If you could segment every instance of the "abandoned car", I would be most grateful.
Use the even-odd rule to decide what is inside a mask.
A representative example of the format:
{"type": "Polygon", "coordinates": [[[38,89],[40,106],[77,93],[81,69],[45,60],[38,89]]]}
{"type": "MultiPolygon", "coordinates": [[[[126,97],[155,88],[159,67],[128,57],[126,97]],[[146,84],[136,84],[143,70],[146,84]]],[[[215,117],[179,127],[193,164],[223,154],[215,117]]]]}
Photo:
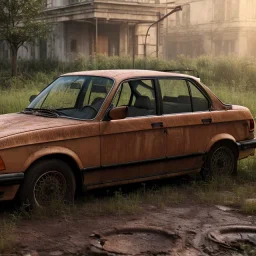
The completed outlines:
{"type": "Polygon", "coordinates": [[[139,70],[107,70],[79,72],[62,75],[45,88],[38,96],[32,97],[30,105],[20,113],[0,115],[0,200],[10,200],[17,198],[23,202],[29,203],[32,207],[45,207],[56,197],[64,201],[72,201],[76,192],[83,189],[90,189],[163,178],[199,172],[207,179],[220,174],[234,175],[237,171],[237,160],[253,155],[256,142],[254,135],[254,120],[247,107],[223,104],[197,77],[174,73],[139,70]]]}

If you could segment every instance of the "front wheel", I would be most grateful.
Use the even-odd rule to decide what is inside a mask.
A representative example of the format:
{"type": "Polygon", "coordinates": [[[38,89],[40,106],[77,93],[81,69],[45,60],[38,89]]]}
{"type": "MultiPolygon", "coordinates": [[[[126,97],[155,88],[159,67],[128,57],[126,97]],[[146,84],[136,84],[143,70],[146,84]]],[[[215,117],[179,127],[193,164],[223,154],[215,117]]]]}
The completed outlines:
{"type": "Polygon", "coordinates": [[[207,180],[214,178],[212,177],[227,176],[235,176],[237,173],[237,154],[235,148],[231,145],[223,143],[222,143],[214,145],[208,154],[207,154],[205,163],[201,171],[202,179],[207,180]]]}
{"type": "Polygon", "coordinates": [[[52,203],[56,201],[61,202],[73,202],[74,198],[75,190],[76,186],[75,182],[75,178],[69,165],[64,162],[60,160],[54,159],[50,159],[48,160],[44,160],[32,166],[25,174],[25,179],[20,191],[20,198],[22,203],[29,204],[30,208],[41,207],[47,207],[52,203]]]}

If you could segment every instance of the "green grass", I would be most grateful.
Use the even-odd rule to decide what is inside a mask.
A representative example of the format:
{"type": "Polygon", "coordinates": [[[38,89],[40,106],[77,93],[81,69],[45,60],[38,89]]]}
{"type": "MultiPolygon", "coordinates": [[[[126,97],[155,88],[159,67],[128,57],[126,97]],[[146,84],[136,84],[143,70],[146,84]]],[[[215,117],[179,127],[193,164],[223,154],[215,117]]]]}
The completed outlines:
{"type": "MultiPolygon", "coordinates": [[[[249,58],[240,59],[233,57],[216,57],[202,56],[194,59],[180,55],[176,61],[166,61],[159,59],[149,58],[147,62],[147,69],[163,70],[166,69],[193,69],[199,72],[202,82],[212,89],[221,100],[228,103],[243,105],[249,108],[255,117],[256,113],[256,102],[254,98],[256,75],[256,63],[255,59],[249,58]]],[[[87,59],[81,56],[73,62],[69,63],[63,63],[49,60],[41,61],[20,61],[19,66],[20,76],[10,79],[8,71],[9,66],[5,64],[0,65],[0,113],[7,113],[19,111],[29,104],[28,100],[31,95],[39,93],[44,87],[60,74],[73,71],[99,69],[103,69],[132,68],[132,58],[128,56],[124,57],[108,57],[104,55],[96,55],[87,59]]],[[[137,58],[135,67],[139,69],[144,69],[144,62],[142,58],[137,58]]]]}
{"type": "MultiPolygon", "coordinates": [[[[90,216],[101,215],[136,215],[145,212],[144,206],[151,206],[158,209],[168,206],[178,205],[184,203],[191,203],[212,205],[219,204],[236,207],[246,214],[256,214],[256,204],[245,203],[247,198],[256,198],[256,158],[252,157],[239,162],[239,177],[235,180],[228,178],[216,179],[208,183],[196,179],[192,182],[179,185],[167,185],[156,187],[148,187],[144,183],[140,188],[128,193],[118,190],[112,196],[87,198],[84,201],[80,200],[74,205],[53,204],[48,210],[37,210],[30,213],[23,209],[12,214],[11,218],[0,219],[0,250],[11,248],[14,240],[15,223],[22,219],[32,219],[53,218],[59,216],[71,216],[78,214],[90,216]]],[[[223,57],[219,58],[214,58],[203,56],[196,59],[180,56],[176,62],[170,62],[154,59],[149,60],[146,68],[157,69],[193,68],[199,71],[202,82],[208,86],[223,102],[247,106],[256,117],[255,83],[256,79],[256,62],[252,59],[239,59],[223,57]]],[[[83,57],[70,64],[54,62],[38,62],[34,63],[24,62],[20,64],[20,72],[26,72],[15,78],[8,78],[8,71],[0,71],[0,114],[16,112],[21,110],[28,106],[30,96],[38,93],[59,74],[71,71],[92,69],[131,68],[131,57],[122,58],[116,57],[97,56],[97,59],[92,57],[87,62],[83,57]]],[[[143,68],[143,59],[136,59],[136,68],[143,68]]]]}
{"type": "Polygon", "coordinates": [[[6,219],[2,219],[4,220],[0,220],[0,256],[2,252],[11,251],[13,246],[15,242],[15,238],[14,234],[15,228],[15,222],[12,220],[6,219]]]}

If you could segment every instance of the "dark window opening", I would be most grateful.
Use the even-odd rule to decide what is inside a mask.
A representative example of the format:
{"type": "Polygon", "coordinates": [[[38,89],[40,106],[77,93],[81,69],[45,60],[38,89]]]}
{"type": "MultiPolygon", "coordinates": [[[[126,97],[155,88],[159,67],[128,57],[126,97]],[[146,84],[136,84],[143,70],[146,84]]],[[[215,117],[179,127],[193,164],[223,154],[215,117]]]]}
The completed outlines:
{"type": "Polygon", "coordinates": [[[45,40],[40,40],[39,45],[39,50],[40,48],[39,53],[39,55],[41,60],[47,59],[47,41],[45,40]]]}
{"type": "Polygon", "coordinates": [[[71,45],[70,49],[71,47],[71,52],[77,52],[77,41],[75,40],[71,40],[71,45]]]}

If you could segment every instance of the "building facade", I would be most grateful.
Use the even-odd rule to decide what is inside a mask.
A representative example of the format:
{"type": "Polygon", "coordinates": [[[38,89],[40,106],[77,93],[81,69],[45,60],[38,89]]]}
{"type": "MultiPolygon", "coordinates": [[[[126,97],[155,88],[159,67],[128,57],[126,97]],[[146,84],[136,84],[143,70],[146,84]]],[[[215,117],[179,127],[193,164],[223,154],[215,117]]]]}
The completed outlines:
{"type": "MultiPolygon", "coordinates": [[[[18,53],[20,59],[53,59],[63,61],[73,60],[79,56],[87,57],[96,53],[102,53],[110,56],[135,55],[137,56],[144,55],[144,43],[146,31],[150,24],[156,21],[173,8],[175,2],[167,0],[47,0],[45,13],[47,20],[53,24],[53,30],[47,40],[41,41],[34,44],[27,44],[26,47],[21,47],[18,53]]],[[[148,56],[162,56],[163,50],[163,24],[151,28],[147,41],[147,46],[146,50],[148,56]]],[[[0,43],[0,58],[10,58],[10,52],[6,43],[0,43]]]]}
{"type": "MultiPolygon", "coordinates": [[[[173,59],[182,54],[194,57],[201,55],[217,55],[256,56],[256,0],[178,0],[174,1],[166,0],[46,0],[45,18],[53,24],[53,30],[46,40],[27,45],[19,49],[18,56],[22,59],[51,59],[63,61],[73,60],[80,56],[87,57],[96,53],[101,53],[110,56],[121,56],[125,55],[136,56],[144,56],[145,48],[144,49],[146,31],[151,24],[171,11],[175,6],[182,5],[182,12],[177,12],[170,16],[158,25],[151,28],[147,39],[146,56],[159,57],[166,59],[173,59]]],[[[0,41],[0,59],[10,59],[10,49],[6,43],[0,41]]]]}
{"type": "Polygon", "coordinates": [[[195,57],[203,54],[217,56],[222,55],[233,55],[241,57],[246,56],[252,56],[256,57],[256,0],[176,0],[176,4],[184,5],[182,13],[179,12],[169,18],[167,27],[168,29],[165,40],[164,56],[168,59],[172,59],[181,54],[188,55],[192,57],[195,57]]]}

